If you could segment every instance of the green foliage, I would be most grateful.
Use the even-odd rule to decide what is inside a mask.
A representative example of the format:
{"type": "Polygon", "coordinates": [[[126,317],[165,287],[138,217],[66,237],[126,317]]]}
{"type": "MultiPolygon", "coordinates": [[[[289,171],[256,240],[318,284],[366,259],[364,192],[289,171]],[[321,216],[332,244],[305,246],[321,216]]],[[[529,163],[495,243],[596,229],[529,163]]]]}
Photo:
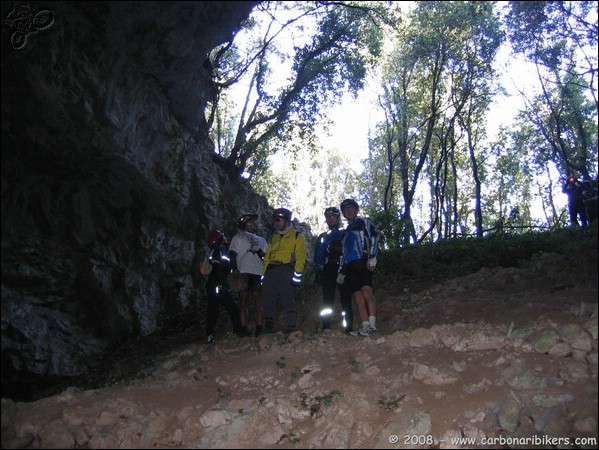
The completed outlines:
{"type": "Polygon", "coordinates": [[[597,45],[597,10],[598,6],[596,1],[569,1],[553,0],[551,1],[510,1],[505,20],[509,33],[510,40],[514,49],[519,52],[527,54],[531,58],[538,57],[543,58],[548,62],[556,60],[564,38],[568,38],[580,45],[597,45]],[[586,22],[586,17],[594,17],[596,23],[586,22]]]}
{"type": "MultiPolygon", "coordinates": [[[[322,334],[322,330],[319,324],[313,328],[308,329],[304,332],[302,336],[302,340],[308,342],[312,342],[318,339],[322,334]]],[[[310,270],[305,273],[305,277],[307,274],[307,278],[314,278],[315,274],[314,274],[313,270],[310,270]]],[[[307,284],[305,280],[303,280],[304,286],[308,285],[309,280],[307,284]]],[[[314,285],[313,281],[310,285],[314,285]]],[[[302,298],[301,295],[298,299],[302,298]]]]}
{"type": "Polygon", "coordinates": [[[273,2],[260,3],[234,41],[215,50],[210,58],[219,91],[208,122],[218,127],[211,130],[214,141],[231,147],[220,152],[226,157],[228,167],[251,178],[257,170],[264,171],[269,156],[291,141],[291,148],[301,141],[304,147],[315,149],[315,126],[326,120],[326,107],[334,103],[346,90],[355,96],[363,86],[367,71],[380,54],[383,36],[378,23],[386,17],[381,3],[353,5],[330,2],[273,2]],[[241,82],[248,86],[243,105],[234,114],[238,125],[234,126],[223,118],[229,116],[229,105],[218,105],[218,98],[232,86],[239,88],[241,82]]]}
{"type": "Polygon", "coordinates": [[[385,113],[385,122],[378,126],[369,145],[370,154],[364,177],[368,181],[365,194],[372,208],[382,212],[385,220],[381,222],[383,242],[390,247],[401,242],[406,243],[420,241],[430,233],[443,237],[456,236],[459,223],[466,223],[462,212],[478,193],[478,170],[484,171],[485,158],[481,144],[484,135],[478,131],[484,127],[484,113],[491,101],[495,75],[492,62],[503,39],[502,33],[491,2],[416,2],[416,6],[403,24],[383,67],[381,105],[385,113]],[[424,187],[431,199],[427,224],[416,230],[412,213],[418,186],[424,187]],[[470,194],[464,198],[458,194],[465,190],[470,194]]]}
{"type": "Polygon", "coordinates": [[[295,366],[291,374],[291,379],[292,381],[296,381],[300,376],[301,375],[301,371],[299,367],[295,366]]]}
{"type": "Polygon", "coordinates": [[[490,228],[504,228],[513,211],[519,227],[539,225],[531,212],[537,196],[541,196],[544,216],[551,226],[561,226],[565,210],[553,200],[563,194],[551,186],[555,168],[563,175],[575,174],[594,179],[597,172],[597,97],[596,93],[597,3],[588,1],[509,2],[502,7],[499,2],[415,2],[407,8],[400,2],[273,2],[260,2],[232,43],[224,44],[210,55],[214,79],[219,90],[212,103],[217,110],[210,118],[211,135],[226,167],[247,177],[256,191],[266,197],[271,205],[288,205],[315,230],[323,225],[320,208],[349,196],[356,197],[379,226],[382,248],[391,248],[431,238],[440,239],[476,233],[480,237],[490,228]],[[330,106],[345,94],[356,95],[363,86],[369,68],[373,66],[380,82],[379,111],[385,114],[384,122],[376,118],[369,132],[369,156],[361,176],[350,172],[347,161],[321,146],[313,133],[331,121],[330,106]],[[491,119],[485,116],[491,101],[501,89],[494,59],[507,34],[516,50],[539,69],[537,96],[528,98],[521,92],[527,108],[513,123],[513,132],[489,143],[485,140],[491,119]],[[284,167],[270,167],[279,155],[284,152],[284,167]]]}
{"type": "Polygon", "coordinates": [[[404,239],[406,232],[410,227],[406,225],[404,220],[396,215],[389,211],[383,211],[381,212],[375,211],[368,216],[376,224],[380,248],[397,248],[403,245],[404,239]]]}
{"type": "Polygon", "coordinates": [[[335,397],[339,397],[342,395],[340,391],[335,389],[333,389],[327,394],[326,394],[319,396],[320,395],[315,396],[315,400],[318,402],[322,403],[326,406],[330,406],[332,403],[335,397]]]}
{"type": "Polygon", "coordinates": [[[305,393],[300,393],[300,403],[302,408],[308,409],[308,408],[312,411],[316,411],[319,409],[314,407],[318,404],[318,408],[322,404],[326,406],[330,406],[335,398],[342,395],[341,391],[334,389],[323,395],[315,395],[313,399],[305,393]]]}
{"type": "Polygon", "coordinates": [[[541,93],[532,99],[527,99],[526,114],[520,117],[523,123],[519,125],[521,140],[525,136],[541,145],[532,146],[526,141],[526,149],[536,148],[535,161],[540,164],[545,160],[554,162],[564,177],[573,172],[588,178],[596,176],[597,156],[597,86],[595,78],[597,71],[597,1],[546,1],[540,2],[514,1],[509,3],[505,20],[512,45],[516,52],[523,54],[536,65],[541,93]],[[526,128],[528,122],[533,128],[526,128]]]}
{"type": "Polygon", "coordinates": [[[383,408],[387,410],[391,410],[395,409],[399,407],[399,402],[405,398],[407,394],[403,394],[393,398],[389,398],[385,395],[381,395],[380,400],[379,398],[378,404],[382,406],[383,408]]]}
{"type": "Polygon", "coordinates": [[[224,400],[225,400],[231,396],[231,392],[227,391],[223,391],[219,386],[217,389],[217,395],[218,393],[217,399],[217,403],[219,403],[224,400]]]}
{"type": "Polygon", "coordinates": [[[589,273],[596,273],[597,257],[597,223],[586,229],[570,228],[549,232],[533,232],[514,235],[496,235],[478,239],[472,238],[449,239],[433,243],[424,243],[404,248],[384,251],[379,255],[375,281],[377,285],[400,279],[419,279],[438,280],[467,275],[483,268],[504,267],[526,267],[533,270],[542,270],[549,255],[558,255],[564,259],[564,270],[573,276],[588,277],[589,273]]]}
{"type": "Polygon", "coordinates": [[[295,216],[301,218],[301,222],[307,222],[316,235],[325,227],[323,212],[325,205],[339,205],[340,199],[345,198],[352,187],[356,182],[357,176],[351,168],[348,158],[338,150],[322,149],[319,158],[315,159],[305,151],[295,157],[286,150],[280,153],[282,158],[266,170],[262,176],[253,178],[250,183],[257,192],[266,197],[270,205],[288,205],[292,207],[295,216]],[[322,205],[321,208],[314,208],[313,205],[322,205]],[[344,167],[348,169],[338,170],[344,167]]]}

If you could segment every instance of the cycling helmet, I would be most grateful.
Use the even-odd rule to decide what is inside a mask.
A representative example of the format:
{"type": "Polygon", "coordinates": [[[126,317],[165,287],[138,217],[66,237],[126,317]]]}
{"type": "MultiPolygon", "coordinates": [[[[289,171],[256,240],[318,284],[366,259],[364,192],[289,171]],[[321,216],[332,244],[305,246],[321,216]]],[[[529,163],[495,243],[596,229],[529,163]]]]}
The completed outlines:
{"type": "Polygon", "coordinates": [[[272,215],[273,219],[279,217],[285,219],[285,220],[290,222],[292,214],[290,210],[283,208],[278,208],[274,210],[272,215]]]}
{"type": "Polygon", "coordinates": [[[343,211],[346,207],[350,206],[354,206],[357,209],[359,209],[359,205],[358,204],[355,200],[351,199],[348,198],[348,199],[343,200],[340,205],[340,210],[343,211]]]}
{"type": "Polygon", "coordinates": [[[214,247],[218,245],[224,240],[226,240],[223,232],[219,230],[213,230],[209,235],[208,240],[207,242],[209,247],[214,247]]]}
{"type": "Polygon", "coordinates": [[[245,229],[246,224],[250,221],[256,221],[259,215],[255,214],[249,214],[249,213],[241,216],[238,221],[238,227],[241,229],[245,229]]]}
{"type": "Polygon", "coordinates": [[[329,207],[325,209],[324,214],[326,216],[331,215],[340,216],[340,210],[336,207],[329,207]]]}

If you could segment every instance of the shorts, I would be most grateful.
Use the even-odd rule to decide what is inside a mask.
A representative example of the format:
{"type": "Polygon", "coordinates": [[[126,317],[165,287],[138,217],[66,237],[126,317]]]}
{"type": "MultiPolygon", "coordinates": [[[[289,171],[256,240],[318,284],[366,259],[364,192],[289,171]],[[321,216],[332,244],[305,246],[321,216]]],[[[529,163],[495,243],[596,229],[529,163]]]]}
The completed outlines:
{"type": "Polygon", "coordinates": [[[367,286],[373,287],[372,279],[373,281],[373,272],[367,269],[366,262],[367,264],[367,259],[361,259],[350,262],[346,267],[344,285],[353,293],[361,290],[362,287],[367,286]]]}
{"type": "Polygon", "coordinates": [[[261,276],[259,275],[243,273],[240,273],[237,278],[236,287],[238,292],[261,292],[261,276]]]}

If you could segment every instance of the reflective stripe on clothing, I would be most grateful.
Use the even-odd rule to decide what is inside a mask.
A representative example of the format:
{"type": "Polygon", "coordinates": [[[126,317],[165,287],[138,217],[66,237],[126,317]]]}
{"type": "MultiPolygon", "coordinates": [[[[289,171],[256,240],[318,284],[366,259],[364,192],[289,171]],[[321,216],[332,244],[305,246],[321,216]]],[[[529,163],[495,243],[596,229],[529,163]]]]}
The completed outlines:
{"type": "Polygon", "coordinates": [[[295,328],[297,324],[297,306],[295,300],[297,289],[290,283],[293,275],[293,268],[288,265],[277,265],[268,270],[264,276],[262,284],[262,305],[265,322],[276,323],[277,315],[277,304],[280,299],[286,315],[286,326],[291,329],[295,328]]]}

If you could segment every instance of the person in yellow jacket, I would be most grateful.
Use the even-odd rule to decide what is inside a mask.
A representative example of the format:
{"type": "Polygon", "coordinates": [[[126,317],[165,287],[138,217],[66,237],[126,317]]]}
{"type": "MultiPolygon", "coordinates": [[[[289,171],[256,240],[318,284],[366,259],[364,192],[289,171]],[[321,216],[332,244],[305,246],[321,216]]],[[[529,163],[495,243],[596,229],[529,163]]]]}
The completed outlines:
{"type": "Polygon", "coordinates": [[[262,302],[264,321],[263,333],[272,333],[276,322],[278,302],[282,303],[285,314],[285,321],[286,327],[285,332],[289,333],[295,330],[297,326],[298,309],[295,300],[297,290],[300,285],[307,257],[305,239],[303,235],[292,226],[292,212],[284,208],[278,208],[273,211],[274,232],[268,245],[264,260],[262,286],[262,302]]]}

